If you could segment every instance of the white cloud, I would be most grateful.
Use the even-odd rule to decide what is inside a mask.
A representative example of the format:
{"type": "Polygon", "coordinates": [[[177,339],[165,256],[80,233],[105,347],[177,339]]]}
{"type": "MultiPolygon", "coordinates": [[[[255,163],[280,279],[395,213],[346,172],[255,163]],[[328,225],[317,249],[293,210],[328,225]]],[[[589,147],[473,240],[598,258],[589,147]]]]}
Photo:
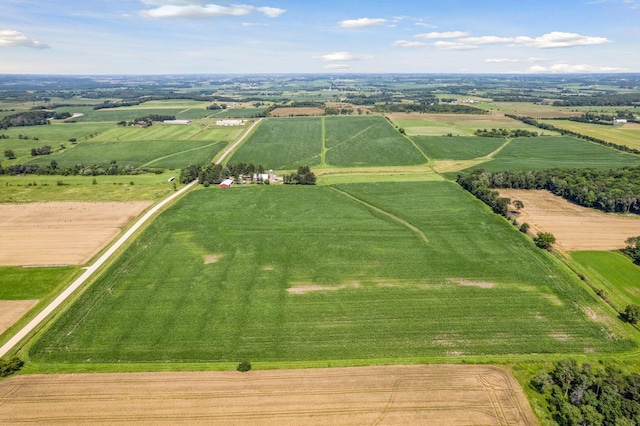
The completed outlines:
{"type": "Polygon", "coordinates": [[[609,43],[612,41],[602,37],[585,36],[573,33],[559,32],[552,32],[536,38],[526,37],[516,37],[513,43],[531,47],[543,49],[572,47],[591,45],[597,45],[609,43]]]}
{"type": "Polygon", "coordinates": [[[479,37],[465,37],[460,39],[459,41],[466,43],[478,45],[488,44],[492,44],[505,43],[513,42],[514,39],[494,36],[483,36],[479,37]]]}
{"type": "Polygon", "coordinates": [[[260,12],[268,17],[273,18],[280,16],[286,10],[269,7],[256,7],[249,5],[239,5],[223,6],[215,4],[193,4],[199,2],[174,0],[164,2],[155,0],[145,0],[144,3],[157,6],[156,8],[141,11],[140,14],[151,18],[207,18],[225,16],[245,16],[255,12],[260,12]]]}
{"type": "Polygon", "coordinates": [[[323,60],[324,61],[345,61],[354,60],[355,58],[354,56],[347,52],[333,52],[335,53],[331,53],[318,57],[314,57],[314,58],[323,60]]]}
{"type": "Polygon", "coordinates": [[[454,42],[438,41],[433,44],[436,48],[443,50],[471,50],[478,49],[478,47],[474,45],[458,42],[454,42]]]}
{"type": "Polygon", "coordinates": [[[387,21],[386,19],[378,18],[359,18],[361,19],[349,20],[340,21],[339,25],[344,28],[362,28],[372,26],[377,26],[385,24],[387,21]]]}
{"type": "Polygon", "coordinates": [[[469,36],[469,34],[465,32],[457,31],[451,32],[433,32],[415,35],[416,38],[431,39],[450,39],[461,38],[469,36]]]}
{"type": "Polygon", "coordinates": [[[414,41],[402,40],[398,40],[392,44],[392,46],[397,47],[421,47],[426,45],[425,43],[414,41]]]}
{"type": "Polygon", "coordinates": [[[14,30],[0,30],[0,48],[21,47],[39,49],[47,49],[51,47],[38,41],[31,39],[22,33],[14,30]]]}
{"type": "Polygon", "coordinates": [[[626,71],[626,69],[614,67],[602,67],[589,65],[585,64],[573,65],[565,63],[557,63],[547,67],[538,65],[533,66],[528,69],[528,72],[533,73],[583,73],[606,72],[611,72],[626,71]]]}

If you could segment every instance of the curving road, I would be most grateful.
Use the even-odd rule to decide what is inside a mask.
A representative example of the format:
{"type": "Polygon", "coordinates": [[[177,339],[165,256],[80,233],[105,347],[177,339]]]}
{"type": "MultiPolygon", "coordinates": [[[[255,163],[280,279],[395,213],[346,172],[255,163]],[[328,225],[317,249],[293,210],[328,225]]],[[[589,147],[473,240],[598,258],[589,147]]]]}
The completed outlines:
{"type": "MultiPolygon", "coordinates": [[[[119,248],[157,212],[175,199],[183,194],[197,184],[197,179],[171,195],[154,206],[148,211],[129,229],[102,255],[98,259],[95,263],[87,268],[84,273],[60,294],[34,318],[0,348],[0,358],[8,353],[21,341],[38,326],[67,299],[95,273],[119,248]]],[[[245,140],[252,130],[262,119],[259,119],[233,144],[228,148],[216,162],[218,165],[234,149],[245,140]]]]}

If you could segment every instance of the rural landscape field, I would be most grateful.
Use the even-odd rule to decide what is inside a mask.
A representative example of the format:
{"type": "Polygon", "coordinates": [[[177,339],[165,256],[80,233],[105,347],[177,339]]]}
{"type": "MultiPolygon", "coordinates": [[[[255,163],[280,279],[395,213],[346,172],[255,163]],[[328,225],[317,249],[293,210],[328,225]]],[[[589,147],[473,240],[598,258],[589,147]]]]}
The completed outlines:
{"type": "MultiPolygon", "coordinates": [[[[151,91],[135,79],[84,92],[73,78],[55,83],[67,89],[28,91],[32,84],[1,76],[0,183],[0,341],[5,379],[0,380],[0,421],[49,423],[195,421],[217,424],[254,422],[260,424],[563,424],[565,414],[552,407],[553,380],[568,359],[591,365],[592,371],[615,371],[631,383],[640,371],[636,309],[640,303],[640,220],[638,124],[583,124],[600,110],[559,106],[569,92],[590,101],[605,94],[586,94],[595,77],[533,77],[495,87],[494,78],[476,79],[473,88],[425,75],[378,80],[353,74],[349,79],[324,75],[304,78],[202,77],[177,92],[168,76],[151,91]],[[504,102],[505,92],[547,87],[530,99],[504,102]]],[[[628,396],[618,417],[630,417],[639,402],[628,396]]],[[[628,121],[637,121],[634,101],[618,109],[628,121]]],[[[610,89],[605,97],[625,100],[627,91],[610,89]]],[[[616,78],[604,77],[596,82],[615,86],[616,78]]]]}

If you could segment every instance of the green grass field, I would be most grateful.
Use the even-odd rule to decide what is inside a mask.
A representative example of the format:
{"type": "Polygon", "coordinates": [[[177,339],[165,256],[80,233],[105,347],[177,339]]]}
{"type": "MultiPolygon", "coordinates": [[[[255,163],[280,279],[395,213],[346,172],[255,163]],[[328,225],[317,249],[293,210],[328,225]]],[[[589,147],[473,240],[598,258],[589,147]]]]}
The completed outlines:
{"type": "Polygon", "coordinates": [[[295,169],[301,165],[314,166],[320,164],[322,130],[321,129],[321,118],[271,118],[263,121],[252,135],[235,153],[228,162],[232,164],[247,163],[260,164],[269,169],[295,169]]]}
{"type": "Polygon", "coordinates": [[[266,361],[385,359],[446,355],[614,352],[634,348],[636,343],[626,339],[611,314],[584,288],[582,283],[548,253],[537,249],[529,239],[453,183],[447,182],[354,184],[326,187],[250,186],[224,191],[212,188],[192,191],[154,221],[124,254],[30,347],[31,360],[41,363],[165,362],[266,361]],[[602,322],[593,322],[585,312],[596,312],[602,322]]]}
{"type": "MultiPolygon", "coordinates": [[[[107,175],[97,176],[62,176],[40,175],[12,176],[0,175],[0,203],[19,203],[59,201],[156,201],[165,198],[174,192],[174,183],[167,180],[171,177],[179,177],[179,170],[170,170],[160,174],[120,175],[111,176],[107,175]],[[92,184],[94,179],[97,184],[92,184]]],[[[175,181],[176,187],[181,188],[181,184],[175,181]]]]}
{"type": "Polygon", "coordinates": [[[432,159],[466,160],[485,156],[496,150],[507,141],[502,138],[468,137],[411,136],[411,139],[432,159]]]}
{"type": "Polygon", "coordinates": [[[518,138],[513,140],[490,161],[472,168],[476,169],[481,168],[488,170],[531,170],[553,168],[616,168],[626,166],[640,166],[640,156],[626,153],[600,145],[570,137],[538,137],[536,138],[518,138]]]}
{"type": "Polygon", "coordinates": [[[0,267],[0,300],[26,300],[41,299],[47,296],[54,290],[62,285],[66,284],[79,269],[78,267],[69,267],[50,267],[34,268],[12,267],[0,267]]]}
{"type": "Polygon", "coordinates": [[[571,259],[579,264],[584,274],[593,282],[596,287],[603,289],[608,298],[622,311],[629,304],[640,304],[640,266],[634,264],[629,258],[618,252],[608,252],[585,251],[571,253],[571,259]]]}
{"type": "Polygon", "coordinates": [[[353,167],[398,166],[423,164],[428,161],[413,144],[399,133],[388,121],[380,116],[372,117],[334,117],[272,118],[264,121],[250,138],[231,158],[230,163],[250,163],[259,164],[272,169],[295,169],[301,165],[332,167],[353,167]]]}
{"type": "Polygon", "coordinates": [[[395,166],[425,164],[427,160],[408,139],[404,137],[383,117],[373,116],[371,117],[331,117],[324,119],[325,133],[324,145],[326,149],[325,164],[337,167],[386,166],[395,166]]]}
{"type": "Polygon", "coordinates": [[[600,139],[620,145],[624,145],[633,148],[640,149],[640,126],[634,127],[628,126],[610,126],[576,122],[565,120],[542,120],[543,123],[551,124],[556,127],[572,131],[600,139]]]}

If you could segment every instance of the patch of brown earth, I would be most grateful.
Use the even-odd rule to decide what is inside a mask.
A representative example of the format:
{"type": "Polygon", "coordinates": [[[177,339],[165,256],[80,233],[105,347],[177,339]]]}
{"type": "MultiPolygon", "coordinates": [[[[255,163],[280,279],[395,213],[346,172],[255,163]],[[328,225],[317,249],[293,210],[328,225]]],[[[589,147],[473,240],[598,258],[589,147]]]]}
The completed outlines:
{"type": "Polygon", "coordinates": [[[519,211],[518,223],[528,223],[531,227],[529,232],[534,235],[538,232],[551,232],[557,239],[556,247],[565,251],[594,250],[605,251],[618,249],[626,247],[624,242],[629,236],[640,235],[640,217],[628,215],[609,214],[593,209],[582,207],[567,201],[546,191],[501,189],[500,196],[522,201],[525,207],[519,211]]]}
{"type": "Polygon", "coordinates": [[[34,266],[57,265],[80,265],[87,262],[119,234],[122,227],[130,222],[149,206],[152,202],[49,202],[45,203],[13,204],[0,204],[0,236],[0,266],[20,266],[25,265],[34,266]]]}
{"type": "Polygon", "coordinates": [[[495,283],[489,282],[472,281],[466,280],[450,280],[462,286],[468,286],[482,288],[487,289],[495,287],[495,283]]]}
{"type": "Polygon", "coordinates": [[[569,340],[570,339],[570,335],[565,333],[553,333],[549,334],[549,336],[557,340],[562,341],[564,342],[569,340]]]}
{"type": "Polygon", "coordinates": [[[308,284],[296,285],[287,289],[288,293],[293,294],[304,294],[309,292],[322,291],[334,291],[341,290],[349,288],[359,288],[360,284],[356,282],[355,283],[339,285],[340,286],[334,286],[318,285],[308,284]]]}
{"type": "Polygon", "coordinates": [[[0,382],[1,423],[66,424],[133,424],[282,425],[352,425],[359,424],[459,426],[464,425],[538,425],[520,386],[509,373],[499,367],[462,365],[418,365],[414,366],[394,366],[236,372],[134,373],[109,374],[21,375],[0,382]]]}
{"type": "Polygon", "coordinates": [[[316,107],[283,107],[274,109],[269,115],[277,117],[302,116],[319,116],[324,115],[324,109],[316,107]]]}
{"type": "Polygon", "coordinates": [[[4,333],[8,329],[38,303],[38,300],[0,300],[0,334],[4,333]]]}
{"type": "Polygon", "coordinates": [[[223,255],[212,254],[208,254],[210,255],[206,255],[204,259],[204,264],[213,264],[218,262],[222,256],[223,255]]]}

